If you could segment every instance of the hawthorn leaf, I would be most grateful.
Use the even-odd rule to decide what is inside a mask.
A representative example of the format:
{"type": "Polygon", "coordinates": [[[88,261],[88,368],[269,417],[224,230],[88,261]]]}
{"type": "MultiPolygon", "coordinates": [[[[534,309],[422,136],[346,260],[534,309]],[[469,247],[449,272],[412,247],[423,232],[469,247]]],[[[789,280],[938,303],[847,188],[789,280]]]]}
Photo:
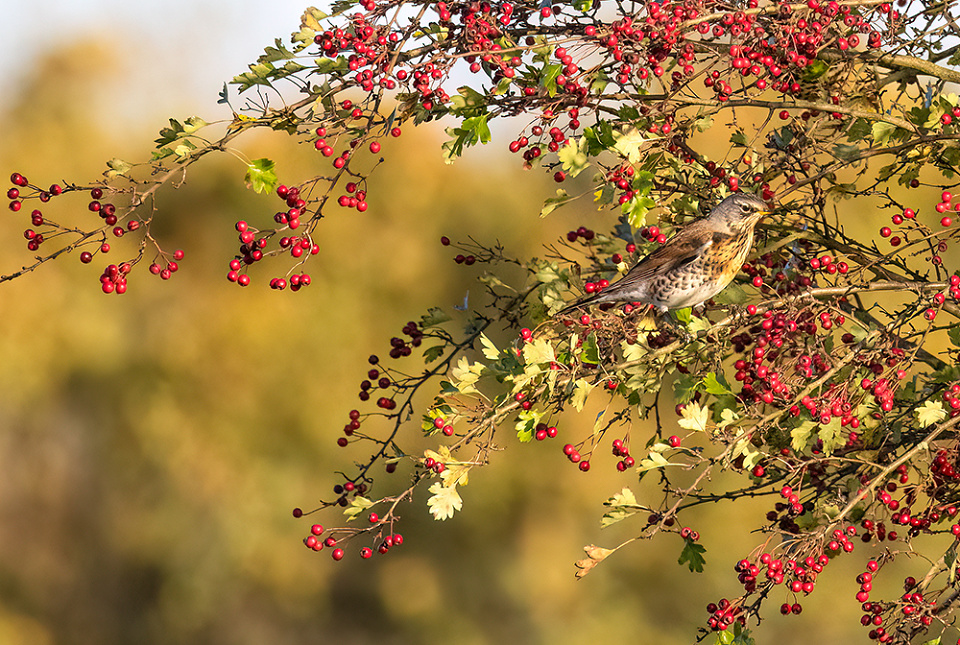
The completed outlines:
{"type": "Polygon", "coordinates": [[[596,365],[599,364],[599,349],[597,343],[597,337],[595,332],[591,332],[583,341],[581,359],[583,363],[596,365]]]}
{"type": "Polygon", "coordinates": [[[602,504],[610,509],[601,517],[601,528],[605,528],[635,514],[644,509],[637,502],[636,498],[632,491],[628,488],[624,487],[621,492],[614,495],[602,504]]]}
{"type": "Polygon", "coordinates": [[[706,393],[720,396],[719,395],[729,394],[732,393],[722,373],[718,375],[716,372],[709,372],[703,382],[706,393]]]}
{"type": "Polygon", "coordinates": [[[522,410],[518,415],[518,420],[515,426],[517,432],[518,440],[524,443],[529,442],[533,439],[535,426],[539,423],[543,416],[543,413],[532,409],[530,410],[522,410]]]}
{"type": "Polygon", "coordinates": [[[926,400],[923,406],[918,407],[915,411],[918,423],[923,427],[928,427],[943,420],[947,417],[947,413],[944,409],[941,401],[934,401],[926,400]]]}
{"type": "Polygon", "coordinates": [[[898,129],[895,125],[882,121],[877,121],[873,123],[871,133],[876,146],[882,146],[888,143],[892,135],[898,129]]]}
{"type": "Polygon", "coordinates": [[[344,509],[343,513],[350,521],[374,505],[373,501],[367,498],[360,496],[356,496],[351,501],[349,505],[344,509]]]}
{"type": "Polygon", "coordinates": [[[694,431],[701,432],[706,430],[707,423],[709,416],[709,408],[700,406],[697,402],[690,402],[686,404],[681,412],[682,418],[678,421],[678,425],[683,428],[694,431]]]}
{"type": "Polygon", "coordinates": [[[643,156],[641,150],[648,141],[640,131],[636,128],[632,128],[616,137],[613,149],[631,163],[639,163],[643,156]]]}
{"type": "Polygon", "coordinates": [[[245,177],[245,185],[258,193],[269,193],[273,191],[278,181],[277,175],[274,173],[275,163],[269,159],[264,158],[251,161],[248,165],[245,177]]]}
{"type": "Polygon", "coordinates": [[[800,453],[808,445],[813,429],[817,427],[818,423],[811,421],[805,421],[791,431],[791,444],[794,451],[800,453]]]}
{"type": "Polygon", "coordinates": [[[823,450],[826,455],[831,455],[836,449],[845,445],[847,440],[842,431],[841,421],[841,417],[832,417],[830,422],[824,425],[820,425],[818,435],[823,445],[823,450]]]}
{"type": "Polygon", "coordinates": [[[540,217],[544,217],[555,210],[555,209],[573,199],[564,189],[558,189],[556,193],[556,197],[546,199],[540,213],[540,217]]]}
{"type": "Polygon", "coordinates": [[[952,326],[948,331],[948,335],[951,342],[954,346],[960,347],[960,326],[952,326]]]}
{"type": "Polygon", "coordinates": [[[473,386],[478,380],[485,366],[480,363],[472,363],[465,357],[461,357],[457,365],[451,371],[451,375],[454,387],[462,394],[476,393],[479,391],[473,386]]]}
{"type": "Polygon", "coordinates": [[[648,457],[641,460],[639,465],[636,470],[639,474],[647,471],[665,467],[669,465],[669,461],[658,452],[654,451],[655,452],[650,452],[648,457]]]}
{"type": "Polygon", "coordinates": [[[580,570],[575,574],[577,579],[581,579],[586,575],[598,564],[615,551],[614,549],[608,549],[591,545],[583,547],[588,558],[578,560],[574,565],[580,570]]]}
{"type": "Polygon", "coordinates": [[[447,486],[440,482],[435,482],[427,491],[433,494],[427,501],[429,511],[433,516],[435,520],[442,521],[453,517],[454,513],[462,509],[462,499],[456,489],[456,485],[447,486]]]}
{"type": "Polygon", "coordinates": [[[490,360],[497,360],[500,353],[495,344],[483,333],[480,333],[480,340],[483,347],[482,352],[485,357],[490,360]]]}
{"type": "Polygon", "coordinates": [[[570,142],[558,150],[557,154],[564,170],[567,171],[569,177],[573,178],[580,174],[583,170],[590,166],[586,150],[587,142],[585,137],[582,137],[577,141],[571,138],[570,142]]]}
{"type": "Polygon", "coordinates": [[[703,572],[705,561],[703,554],[706,549],[701,545],[691,540],[687,539],[678,561],[678,564],[687,564],[690,571],[699,573],[703,572]]]}
{"type": "Polygon", "coordinates": [[[438,307],[435,307],[428,309],[427,313],[420,317],[420,327],[423,328],[432,327],[451,320],[451,316],[442,309],[438,307]]]}
{"type": "Polygon", "coordinates": [[[537,339],[526,343],[523,348],[523,352],[524,362],[528,365],[537,365],[547,363],[555,362],[556,358],[553,346],[550,342],[544,339],[537,339]]]}
{"type": "Polygon", "coordinates": [[[572,397],[571,403],[577,412],[581,412],[588,396],[594,387],[585,379],[582,378],[577,380],[572,397]]]}

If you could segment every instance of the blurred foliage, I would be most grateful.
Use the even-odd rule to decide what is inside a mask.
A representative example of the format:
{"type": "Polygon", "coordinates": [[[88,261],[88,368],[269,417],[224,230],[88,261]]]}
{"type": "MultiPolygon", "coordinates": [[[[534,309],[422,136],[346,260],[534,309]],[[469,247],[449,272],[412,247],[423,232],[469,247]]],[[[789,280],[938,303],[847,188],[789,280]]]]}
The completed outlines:
{"type": "MultiPolygon", "coordinates": [[[[466,491],[472,511],[444,524],[434,523],[421,500],[405,512],[403,547],[370,562],[351,557],[339,564],[298,544],[308,525],[289,513],[328,492],[329,474],[351,454],[334,443],[371,352],[383,351],[404,322],[433,305],[460,303],[482,269],[457,266],[438,242],[440,235],[502,241],[508,253],[537,254],[537,245],[601,215],[568,207],[545,221],[535,218],[552,181],[501,163],[500,150],[480,149],[450,167],[442,163],[440,130],[406,134],[378,171],[368,213],[332,216],[321,225],[321,259],[310,266],[315,286],[299,294],[236,288],[224,279],[233,222],[272,208],[269,198],[242,189],[244,166],[223,155],[194,167],[180,189],[159,194],[164,216],[153,233],[188,254],[169,284],[142,273],[124,298],[107,298],[97,289],[96,270],[70,257],[0,289],[0,482],[0,643],[48,643],[433,643],[457,633],[461,644],[630,642],[683,643],[702,621],[704,604],[731,589],[731,563],[713,556],[744,540],[742,519],[765,513],[765,506],[748,502],[706,510],[702,521],[726,528],[705,539],[707,566],[696,585],[676,562],[682,545],[667,538],[628,552],[582,583],[573,578],[578,545],[626,537],[583,522],[599,515],[601,494],[628,482],[609,465],[585,474],[570,466],[556,445],[517,445],[497,459],[466,491]]],[[[142,114],[137,132],[116,133],[109,119],[85,108],[115,54],[87,42],[48,53],[5,115],[0,167],[39,175],[95,177],[107,158],[148,148],[168,115],[142,114]]],[[[805,610],[823,616],[796,634],[790,618],[772,617],[765,633],[778,643],[845,642],[854,636],[855,617],[839,616],[827,593],[805,600],[805,610]]],[[[316,157],[276,132],[249,142],[251,157],[270,156],[283,182],[294,183],[309,175],[316,157]]],[[[20,221],[0,217],[5,273],[25,262],[20,221]]],[[[843,594],[855,594],[854,572],[839,564],[829,575],[843,594]]]]}

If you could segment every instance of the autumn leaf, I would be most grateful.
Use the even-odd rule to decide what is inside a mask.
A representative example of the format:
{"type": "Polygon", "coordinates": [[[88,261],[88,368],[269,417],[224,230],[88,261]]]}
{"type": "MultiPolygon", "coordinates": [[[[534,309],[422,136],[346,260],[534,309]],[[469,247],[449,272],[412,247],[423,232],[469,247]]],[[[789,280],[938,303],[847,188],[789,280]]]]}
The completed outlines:
{"type": "Polygon", "coordinates": [[[427,490],[434,495],[427,500],[428,507],[435,520],[441,521],[453,517],[454,513],[462,509],[462,500],[456,489],[456,485],[446,486],[440,482],[436,482],[427,490]]]}
{"type": "Polygon", "coordinates": [[[611,554],[615,550],[590,545],[584,547],[587,558],[579,560],[574,564],[579,570],[576,574],[576,578],[580,579],[587,575],[593,568],[611,554]]]}
{"type": "Polygon", "coordinates": [[[705,431],[709,415],[709,409],[701,406],[695,402],[690,402],[685,405],[682,410],[682,417],[678,422],[679,427],[686,429],[701,432],[705,431]]]}
{"type": "Polygon", "coordinates": [[[931,401],[929,400],[915,410],[917,421],[923,427],[927,427],[943,420],[948,416],[941,401],[931,401]]]}

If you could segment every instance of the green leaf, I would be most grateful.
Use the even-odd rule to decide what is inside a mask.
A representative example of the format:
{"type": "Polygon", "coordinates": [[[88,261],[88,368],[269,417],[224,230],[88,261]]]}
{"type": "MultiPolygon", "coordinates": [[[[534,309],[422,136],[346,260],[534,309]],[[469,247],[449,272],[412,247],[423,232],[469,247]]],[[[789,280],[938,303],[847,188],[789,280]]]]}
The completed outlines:
{"type": "Polygon", "coordinates": [[[712,299],[718,304],[735,305],[741,305],[748,301],[749,297],[746,291],[740,285],[732,283],[712,299]]]}
{"type": "Polygon", "coordinates": [[[860,148],[856,145],[842,144],[837,144],[832,151],[832,155],[836,158],[846,162],[854,161],[860,158],[861,152],[860,148]]]}
{"type": "Polygon", "coordinates": [[[427,313],[422,316],[421,315],[419,327],[424,328],[433,327],[439,325],[452,319],[445,311],[438,307],[428,308],[427,313]]]}
{"type": "Polygon", "coordinates": [[[560,64],[550,64],[545,65],[541,73],[540,85],[546,89],[550,97],[556,96],[557,90],[556,79],[560,74],[562,67],[560,64]]]}
{"type": "Polygon", "coordinates": [[[730,142],[735,145],[742,147],[746,147],[748,145],[749,141],[746,134],[741,130],[736,130],[730,137],[730,142]]]}
{"type": "Polygon", "coordinates": [[[952,326],[948,331],[948,335],[951,342],[954,346],[960,347],[960,326],[952,326]]]}
{"type": "Polygon", "coordinates": [[[656,206],[656,202],[648,196],[634,195],[631,199],[621,205],[621,212],[626,216],[628,224],[635,230],[641,228],[645,223],[645,217],[648,212],[656,206]]]}
{"type": "Polygon", "coordinates": [[[264,158],[254,160],[249,163],[245,177],[245,184],[247,188],[251,188],[258,193],[268,193],[272,192],[278,183],[278,179],[274,171],[275,163],[269,159],[264,158]]]}
{"type": "Polygon", "coordinates": [[[343,511],[344,515],[350,520],[354,519],[360,514],[374,505],[374,501],[361,496],[354,496],[349,504],[343,511]]]}
{"type": "Polygon", "coordinates": [[[689,324],[692,319],[692,310],[689,306],[685,308],[675,310],[674,314],[677,320],[681,323],[685,325],[689,324]]]}
{"type": "Polygon", "coordinates": [[[889,142],[890,139],[897,129],[895,125],[882,121],[878,121],[873,123],[871,130],[872,137],[876,146],[882,146],[889,142]]]}
{"type": "Polygon", "coordinates": [[[723,374],[718,374],[713,372],[709,372],[703,381],[705,391],[709,394],[720,396],[720,395],[733,394],[723,374]]]}
{"type": "Polygon", "coordinates": [[[690,571],[699,573],[703,571],[705,561],[703,554],[707,550],[703,546],[691,540],[687,539],[682,552],[678,560],[678,564],[687,564],[690,571]]]}
{"type": "Polygon", "coordinates": [[[483,333],[480,334],[480,339],[482,346],[482,352],[485,357],[490,360],[497,360],[500,353],[495,344],[483,333]]]}
{"type": "Polygon", "coordinates": [[[596,365],[600,363],[599,354],[599,349],[597,343],[597,337],[595,332],[591,332],[583,341],[582,348],[581,360],[583,363],[596,365]]]}
{"type": "Polygon", "coordinates": [[[679,374],[673,384],[674,398],[678,404],[684,404],[691,401],[699,385],[699,380],[689,374],[679,374]]]}
{"type": "Polygon", "coordinates": [[[632,163],[639,163],[642,157],[642,150],[650,139],[646,138],[640,130],[634,127],[627,130],[617,136],[613,149],[623,157],[632,163]]]}
{"type": "Polygon", "coordinates": [[[802,80],[809,82],[815,81],[824,75],[830,67],[825,61],[818,59],[814,59],[804,68],[801,76],[802,80]]]}
{"type": "Polygon", "coordinates": [[[653,451],[649,453],[648,457],[641,460],[636,470],[640,473],[665,467],[671,464],[669,462],[660,452],[653,451]]]}
{"type": "Polygon", "coordinates": [[[585,152],[587,144],[586,137],[581,137],[578,141],[571,137],[569,143],[558,150],[558,158],[561,162],[563,168],[571,178],[577,176],[586,168],[590,166],[587,155],[585,152]]]}
{"type": "Polygon", "coordinates": [[[814,428],[816,428],[818,424],[812,421],[805,421],[791,431],[791,444],[794,451],[798,453],[802,452],[808,445],[814,428]]]}
{"type": "Polygon", "coordinates": [[[114,158],[107,162],[108,167],[111,169],[104,174],[111,177],[125,175],[133,167],[133,165],[118,158],[114,158]]]}
{"type": "Polygon", "coordinates": [[[838,448],[844,446],[846,442],[846,438],[843,434],[840,417],[832,417],[830,422],[825,425],[821,425],[818,431],[818,435],[823,445],[823,450],[826,455],[830,455],[838,448]]]}
{"type": "Polygon", "coordinates": [[[545,201],[540,213],[540,217],[544,217],[560,206],[574,199],[562,189],[557,189],[557,193],[556,197],[549,198],[545,201]]]}
{"type": "Polygon", "coordinates": [[[534,339],[523,346],[523,356],[525,364],[530,365],[536,365],[555,362],[556,358],[553,346],[550,342],[544,339],[534,339]]]}
{"type": "Polygon", "coordinates": [[[430,363],[436,360],[441,357],[444,351],[444,345],[440,345],[438,346],[430,347],[424,350],[423,354],[424,362],[426,363],[430,363]]]}
{"type": "Polygon", "coordinates": [[[522,410],[518,415],[518,420],[515,426],[518,438],[521,442],[526,443],[533,440],[535,427],[543,417],[543,413],[535,410],[522,410]]]}
{"type": "Polygon", "coordinates": [[[625,487],[619,492],[604,502],[603,505],[611,509],[601,517],[601,528],[605,528],[611,525],[621,521],[645,509],[637,503],[636,497],[629,488],[625,487]]]}

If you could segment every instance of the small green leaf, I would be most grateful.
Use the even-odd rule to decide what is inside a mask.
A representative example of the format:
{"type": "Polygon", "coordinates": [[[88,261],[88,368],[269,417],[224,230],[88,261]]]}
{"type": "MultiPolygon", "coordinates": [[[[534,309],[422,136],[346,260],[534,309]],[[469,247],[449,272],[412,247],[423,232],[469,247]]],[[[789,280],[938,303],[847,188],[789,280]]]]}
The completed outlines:
{"type": "Polygon", "coordinates": [[[599,349],[597,343],[597,337],[595,332],[591,332],[583,341],[582,347],[581,362],[588,364],[599,364],[599,349]]]}
{"type": "Polygon", "coordinates": [[[133,167],[133,165],[118,158],[115,158],[107,162],[107,166],[111,169],[104,174],[111,177],[125,175],[133,167]]]}
{"type": "Polygon", "coordinates": [[[349,504],[343,511],[344,515],[350,520],[354,519],[360,514],[374,505],[373,501],[361,496],[354,496],[349,504]]]}
{"type": "Polygon", "coordinates": [[[718,374],[710,371],[704,379],[703,383],[706,393],[719,396],[732,393],[723,374],[718,374]]]}
{"type": "Polygon", "coordinates": [[[846,162],[854,161],[860,158],[861,152],[860,148],[856,145],[838,144],[832,149],[832,155],[836,158],[846,162]]]}
{"type": "Polygon", "coordinates": [[[274,171],[275,163],[266,157],[249,162],[245,178],[245,183],[247,188],[251,188],[258,193],[268,193],[272,192],[278,183],[278,179],[274,171]]]}
{"type": "Polygon", "coordinates": [[[445,311],[438,307],[428,308],[427,313],[420,317],[420,328],[426,328],[436,326],[452,319],[445,311]]]}
{"type": "Polygon", "coordinates": [[[691,540],[687,539],[682,552],[678,560],[678,564],[687,564],[690,571],[699,573],[703,571],[705,561],[703,554],[707,550],[703,546],[691,540]]]}
{"type": "Polygon", "coordinates": [[[523,354],[524,362],[528,365],[536,365],[555,362],[556,358],[553,346],[550,342],[544,339],[534,339],[523,346],[523,354]]]}
{"type": "Polygon", "coordinates": [[[626,215],[628,224],[635,230],[641,228],[645,223],[645,218],[647,213],[656,206],[656,202],[649,197],[640,195],[634,195],[631,199],[625,202],[621,206],[621,212],[626,215]]]}
{"type": "Polygon", "coordinates": [[[557,189],[557,193],[556,197],[549,198],[545,201],[540,213],[540,217],[544,217],[555,210],[555,209],[573,199],[570,195],[568,195],[564,189],[557,189]]]}
{"type": "Polygon", "coordinates": [[[546,89],[550,97],[556,96],[557,90],[556,79],[560,74],[562,67],[560,64],[549,64],[544,66],[541,75],[540,85],[546,89]]]}
{"type": "Polygon", "coordinates": [[[875,146],[882,146],[889,142],[890,138],[897,129],[895,125],[882,121],[877,121],[872,124],[871,133],[875,146]]]}
{"type": "Polygon", "coordinates": [[[518,420],[515,426],[518,438],[521,442],[526,443],[533,440],[535,427],[540,421],[543,416],[543,412],[532,410],[522,410],[518,415],[518,420]]]}
{"type": "Polygon", "coordinates": [[[588,155],[585,152],[587,144],[585,137],[582,137],[578,140],[571,138],[569,143],[558,150],[558,158],[561,162],[563,168],[571,178],[580,174],[585,168],[589,167],[588,155]]]}
{"type": "Polygon", "coordinates": [[[960,326],[952,326],[948,331],[948,335],[951,342],[954,346],[960,347],[960,326]]]}
{"type": "Polygon", "coordinates": [[[424,350],[423,355],[425,363],[430,363],[436,360],[442,356],[444,349],[444,345],[437,345],[439,346],[430,347],[424,350]]]}
{"type": "Polygon", "coordinates": [[[813,429],[817,427],[817,423],[810,421],[805,421],[791,431],[791,444],[794,451],[798,453],[802,452],[808,445],[813,429]]]}

